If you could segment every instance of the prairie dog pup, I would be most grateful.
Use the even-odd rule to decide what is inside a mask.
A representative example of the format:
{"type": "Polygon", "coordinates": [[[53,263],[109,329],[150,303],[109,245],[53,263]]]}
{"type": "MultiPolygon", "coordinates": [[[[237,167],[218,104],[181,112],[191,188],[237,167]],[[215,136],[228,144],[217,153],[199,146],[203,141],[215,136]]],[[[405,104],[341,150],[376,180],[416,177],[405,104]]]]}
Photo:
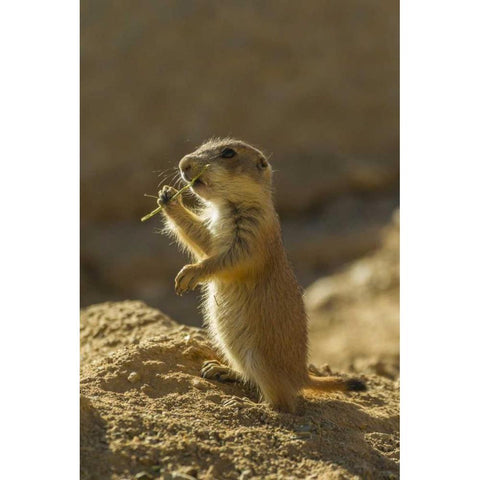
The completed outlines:
{"type": "Polygon", "coordinates": [[[170,201],[176,190],[169,186],[164,186],[160,194],[168,229],[193,256],[196,261],[183,267],[175,279],[175,290],[180,295],[202,284],[205,290],[203,309],[208,330],[227,365],[222,365],[215,361],[205,362],[201,372],[204,377],[225,380],[238,379],[255,384],[259,389],[264,400],[276,409],[294,413],[298,392],[303,388],[326,391],[365,390],[365,386],[360,380],[346,380],[334,377],[311,377],[307,370],[307,321],[301,291],[286,256],[282,242],[279,220],[273,205],[271,184],[272,168],[262,152],[242,141],[227,138],[209,140],[179,162],[182,179],[189,181],[197,175],[205,165],[209,166],[191,188],[202,205],[198,214],[184,207],[180,196],[170,201]]]}

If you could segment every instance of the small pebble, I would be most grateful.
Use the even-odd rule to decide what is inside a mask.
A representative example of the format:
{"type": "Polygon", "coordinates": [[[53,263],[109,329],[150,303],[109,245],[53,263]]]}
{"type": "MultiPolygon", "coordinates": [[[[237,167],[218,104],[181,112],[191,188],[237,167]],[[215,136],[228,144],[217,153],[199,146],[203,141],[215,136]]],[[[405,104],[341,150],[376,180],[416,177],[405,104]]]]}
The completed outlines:
{"type": "Polygon", "coordinates": [[[146,394],[147,395],[151,395],[154,393],[154,389],[148,384],[144,384],[140,389],[142,393],[146,394]]]}
{"type": "Polygon", "coordinates": [[[252,470],[248,469],[243,471],[242,471],[240,476],[239,479],[241,480],[245,480],[251,477],[252,475],[252,470]]]}
{"type": "Polygon", "coordinates": [[[200,390],[204,391],[209,386],[205,384],[207,383],[206,382],[198,378],[194,378],[191,382],[192,386],[197,389],[200,390]]]}
{"type": "Polygon", "coordinates": [[[222,399],[223,398],[219,395],[215,394],[211,394],[207,396],[206,399],[214,403],[219,404],[221,403],[222,399]]]}
{"type": "Polygon", "coordinates": [[[153,478],[151,474],[145,471],[143,471],[136,474],[135,477],[136,480],[150,480],[153,478]]]}
{"type": "Polygon", "coordinates": [[[127,378],[129,382],[134,383],[139,381],[140,380],[140,376],[139,373],[135,372],[131,372],[128,376],[127,378]]]}

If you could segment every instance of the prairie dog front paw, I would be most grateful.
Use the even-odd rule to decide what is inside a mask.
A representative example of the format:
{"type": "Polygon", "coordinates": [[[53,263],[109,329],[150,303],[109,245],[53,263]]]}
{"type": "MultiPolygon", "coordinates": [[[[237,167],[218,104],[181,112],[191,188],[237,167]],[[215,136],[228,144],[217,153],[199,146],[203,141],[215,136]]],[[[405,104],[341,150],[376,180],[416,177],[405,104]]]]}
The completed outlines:
{"type": "Polygon", "coordinates": [[[201,280],[201,271],[199,267],[195,264],[191,264],[183,267],[177,275],[175,279],[175,290],[177,294],[181,296],[184,293],[194,289],[198,284],[201,280]]]}
{"type": "Polygon", "coordinates": [[[179,191],[173,187],[166,185],[165,184],[158,193],[158,199],[157,203],[162,206],[182,204],[182,200],[181,195],[176,196],[172,201],[172,199],[179,191]]]}

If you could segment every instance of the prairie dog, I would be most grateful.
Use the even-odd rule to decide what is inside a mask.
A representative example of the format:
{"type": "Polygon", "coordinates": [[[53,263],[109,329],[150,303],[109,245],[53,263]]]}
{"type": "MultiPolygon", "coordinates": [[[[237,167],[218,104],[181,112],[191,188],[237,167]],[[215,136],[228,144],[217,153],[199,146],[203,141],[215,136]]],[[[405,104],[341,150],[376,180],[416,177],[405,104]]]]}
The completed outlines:
{"type": "Polygon", "coordinates": [[[301,290],[287,259],[281,236],[280,223],[272,200],[272,169],[263,152],[242,141],[228,138],[210,140],[180,160],[179,167],[183,180],[189,181],[201,172],[205,165],[209,166],[191,188],[202,206],[197,213],[185,208],[180,196],[170,201],[176,190],[169,186],[164,186],[160,194],[168,230],[193,257],[196,262],[184,266],[175,279],[175,291],[180,295],[201,284],[205,290],[203,309],[207,328],[227,366],[215,361],[205,362],[202,369],[202,376],[219,380],[241,380],[257,386],[264,400],[277,410],[294,413],[298,392],[303,389],[330,391],[366,390],[361,380],[310,376],[307,367],[308,346],[307,333],[307,321],[301,290]]]}

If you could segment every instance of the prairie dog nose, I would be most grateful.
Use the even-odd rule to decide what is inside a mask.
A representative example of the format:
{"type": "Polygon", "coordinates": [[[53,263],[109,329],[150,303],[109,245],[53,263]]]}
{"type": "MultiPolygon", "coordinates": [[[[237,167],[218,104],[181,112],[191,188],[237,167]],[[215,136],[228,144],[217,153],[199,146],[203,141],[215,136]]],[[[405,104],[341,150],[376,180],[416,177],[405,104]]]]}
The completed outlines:
{"type": "Polygon", "coordinates": [[[191,173],[192,168],[194,165],[193,159],[188,156],[186,156],[182,158],[182,159],[179,163],[179,168],[182,173],[186,176],[190,175],[191,173]]]}
{"type": "Polygon", "coordinates": [[[179,167],[182,172],[185,172],[191,169],[192,164],[191,160],[192,159],[187,156],[186,156],[182,158],[182,159],[179,163],[179,167]]]}

